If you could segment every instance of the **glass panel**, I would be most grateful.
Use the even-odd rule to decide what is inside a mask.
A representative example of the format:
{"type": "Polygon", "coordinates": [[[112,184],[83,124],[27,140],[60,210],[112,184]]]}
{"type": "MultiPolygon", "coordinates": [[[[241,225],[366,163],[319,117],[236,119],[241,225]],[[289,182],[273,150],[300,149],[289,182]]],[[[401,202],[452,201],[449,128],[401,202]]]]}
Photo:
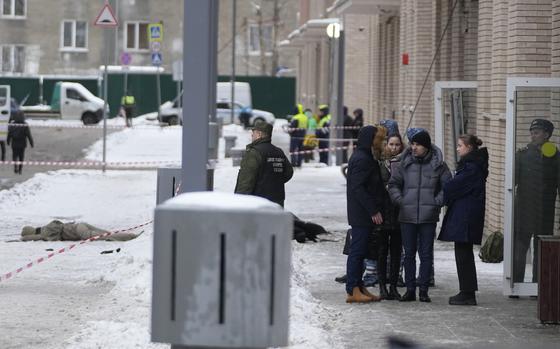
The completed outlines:
{"type": "Polygon", "coordinates": [[[65,21],[63,24],[63,47],[72,47],[72,36],[73,22],[65,21]]]}
{"type": "Polygon", "coordinates": [[[538,251],[538,235],[560,235],[558,224],[559,216],[558,188],[560,181],[560,154],[558,150],[560,119],[560,88],[540,88],[518,88],[516,99],[516,144],[514,185],[515,191],[514,199],[513,250],[513,283],[535,283],[538,279],[537,271],[538,251]]]}
{"type": "Polygon", "coordinates": [[[70,99],[80,100],[81,95],[75,90],[71,89],[67,89],[66,92],[66,96],[69,100],[70,99]]]}
{"type": "Polygon", "coordinates": [[[3,0],[3,15],[12,15],[12,8],[11,4],[12,0],[3,0]]]}
{"type": "Polygon", "coordinates": [[[128,24],[127,25],[127,40],[126,47],[130,49],[135,49],[135,27],[136,27],[135,23],[130,23],[128,24]]]}
{"type": "Polygon", "coordinates": [[[11,46],[2,46],[2,71],[5,72],[11,72],[12,68],[11,62],[12,58],[12,55],[11,46]]]}
{"type": "Polygon", "coordinates": [[[269,52],[272,51],[272,26],[270,25],[265,25],[267,26],[263,26],[263,39],[265,50],[265,52],[269,52]]]}
{"type": "Polygon", "coordinates": [[[76,22],[76,42],[75,46],[78,48],[86,48],[87,28],[87,23],[82,21],[78,22],[76,22]]]}
{"type": "Polygon", "coordinates": [[[24,16],[25,14],[25,6],[26,0],[15,0],[15,15],[18,16],[24,16]]]}
{"type": "Polygon", "coordinates": [[[148,35],[148,24],[144,23],[140,23],[139,26],[139,49],[147,49],[149,48],[148,35]]]}
{"type": "Polygon", "coordinates": [[[251,25],[249,28],[249,43],[250,47],[249,48],[251,52],[258,52],[260,47],[259,42],[259,37],[258,26],[256,25],[251,25]]]}
{"type": "Polygon", "coordinates": [[[23,46],[15,46],[14,49],[14,72],[24,73],[25,69],[25,47],[23,46]]]}

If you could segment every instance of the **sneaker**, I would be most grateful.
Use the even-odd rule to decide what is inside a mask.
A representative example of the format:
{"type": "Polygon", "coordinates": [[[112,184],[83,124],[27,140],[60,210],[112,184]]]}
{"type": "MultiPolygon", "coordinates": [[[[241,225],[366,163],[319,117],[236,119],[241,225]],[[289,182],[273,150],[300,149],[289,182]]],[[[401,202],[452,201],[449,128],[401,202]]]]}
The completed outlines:
{"type": "Polygon", "coordinates": [[[449,298],[449,304],[452,305],[477,305],[476,297],[474,292],[465,292],[461,291],[456,295],[449,298]]]}
{"type": "Polygon", "coordinates": [[[345,273],[344,275],[337,277],[334,278],[335,282],[341,283],[345,284],[347,280],[347,276],[345,273]]]}

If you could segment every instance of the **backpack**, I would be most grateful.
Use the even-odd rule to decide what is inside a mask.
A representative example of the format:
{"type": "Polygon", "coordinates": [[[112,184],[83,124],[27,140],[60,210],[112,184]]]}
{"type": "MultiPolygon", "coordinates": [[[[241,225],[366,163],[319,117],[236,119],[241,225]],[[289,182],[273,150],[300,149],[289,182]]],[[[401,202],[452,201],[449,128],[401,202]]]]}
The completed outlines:
{"type": "Polygon", "coordinates": [[[503,239],[504,241],[503,233],[499,231],[495,231],[489,235],[484,244],[481,248],[479,254],[480,259],[484,262],[489,263],[499,263],[503,261],[503,239]]]}

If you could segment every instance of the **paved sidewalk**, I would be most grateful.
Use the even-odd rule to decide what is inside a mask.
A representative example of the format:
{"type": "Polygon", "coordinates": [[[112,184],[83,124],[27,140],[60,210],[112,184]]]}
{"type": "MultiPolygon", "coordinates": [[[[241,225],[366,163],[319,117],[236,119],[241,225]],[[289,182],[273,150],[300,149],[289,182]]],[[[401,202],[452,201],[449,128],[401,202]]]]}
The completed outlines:
{"type": "Polygon", "coordinates": [[[435,273],[436,287],[430,290],[432,303],[385,301],[379,303],[346,305],[344,285],[334,282],[335,277],[344,274],[346,259],[341,253],[347,226],[346,219],[345,180],[334,175],[334,168],[324,169],[325,175],[323,179],[320,171],[312,178],[299,178],[315,188],[307,196],[288,187],[288,210],[292,199],[298,202],[298,207],[302,205],[301,200],[307,200],[309,208],[302,212],[296,212],[302,219],[311,220],[323,225],[335,233],[324,238],[330,240],[317,243],[298,244],[296,254],[301,260],[294,260],[294,268],[299,268],[308,276],[307,283],[312,294],[335,315],[335,323],[325,323],[325,327],[333,330],[346,348],[387,348],[387,336],[396,336],[409,339],[428,348],[518,348],[560,348],[560,326],[541,324],[537,317],[537,300],[529,298],[511,299],[502,295],[502,264],[483,264],[476,255],[479,286],[480,290],[477,295],[479,306],[448,306],[448,297],[458,293],[458,284],[452,243],[435,243],[435,273]]]}

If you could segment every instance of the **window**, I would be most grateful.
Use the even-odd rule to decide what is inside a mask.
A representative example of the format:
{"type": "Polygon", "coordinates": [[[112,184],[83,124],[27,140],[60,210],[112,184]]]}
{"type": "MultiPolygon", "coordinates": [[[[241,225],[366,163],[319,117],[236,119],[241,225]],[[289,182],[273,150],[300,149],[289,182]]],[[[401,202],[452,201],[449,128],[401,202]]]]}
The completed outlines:
{"type": "Polygon", "coordinates": [[[66,20],[62,22],[61,31],[61,50],[70,50],[83,51],[87,50],[87,39],[88,33],[87,22],[84,21],[66,20]]]}
{"type": "Polygon", "coordinates": [[[68,99],[81,100],[82,100],[82,96],[76,90],[72,89],[67,89],[66,92],[66,96],[68,99]]]}
{"type": "Polygon", "coordinates": [[[1,70],[2,72],[25,73],[25,64],[26,60],[25,51],[25,46],[19,45],[0,45],[1,51],[1,63],[0,61],[1,70]]]}
{"type": "Polygon", "coordinates": [[[127,22],[126,25],[125,37],[124,41],[126,46],[125,45],[125,49],[132,50],[149,50],[148,33],[148,22],[127,22]]]}
{"type": "Polygon", "coordinates": [[[25,18],[26,14],[26,0],[0,0],[2,7],[2,17],[21,18],[25,18]]]}
{"type": "MultiPolygon", "coordinates": [[[[250,24],[248,28],[249,32],[248,31],[249,39],[249,54],[260,54],[261,49],[260,47],[259,28],[259,24],[250,24]]],[[[268,24],[262,24],[262,32],[264,47],[264,52],[272,52],[272,29],[273,31],[272,25],[268,24]]]]}

